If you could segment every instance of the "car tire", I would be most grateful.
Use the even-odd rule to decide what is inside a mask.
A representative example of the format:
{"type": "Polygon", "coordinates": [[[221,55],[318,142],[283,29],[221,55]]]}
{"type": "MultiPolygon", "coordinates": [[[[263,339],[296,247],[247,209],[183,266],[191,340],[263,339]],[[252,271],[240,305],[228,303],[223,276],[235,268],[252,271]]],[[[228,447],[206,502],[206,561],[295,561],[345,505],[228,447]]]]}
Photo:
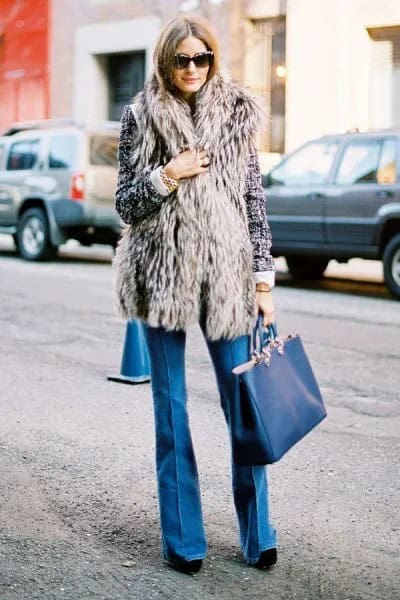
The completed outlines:
{"type": "Polygon", "coordinates": [[[49,227],[46,215],[42,209],[38,208],[31,208],[22,214],[18,225],[17,240],[17,247],[21,256],[26,260],[33,261],[39,261],[48,260],[54,257],[57,252],[57,248],[50,243],[49,227]]]}
{"type": "Polygon", "coordinates": [[[383,258],[384,279],[387,286],[394,297],[400,300],[400,234],[396,234],[389,242],[384,249],[383,258]]]}
{"type": "Polygon", "coordinates": [[[112,247],[114,251],[115,252],[118,246],[119,242],[121,238],[121,236],[119,235],[112,239],[111,244],[112,247]]]}
{"type": "Polygon", "coordinates": [[[313,258],[305,256],[287,256],[286,261],[289,272],[294,279],[303,279],[316,280],[321,279],[330,259],[318,258],[313,258]]]}

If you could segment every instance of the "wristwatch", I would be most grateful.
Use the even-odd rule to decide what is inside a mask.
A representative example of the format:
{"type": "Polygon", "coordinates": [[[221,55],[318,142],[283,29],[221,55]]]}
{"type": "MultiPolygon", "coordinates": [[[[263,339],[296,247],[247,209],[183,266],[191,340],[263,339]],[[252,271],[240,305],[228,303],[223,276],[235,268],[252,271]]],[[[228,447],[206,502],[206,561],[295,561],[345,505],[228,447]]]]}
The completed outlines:
{"type": "Polygon", "coordinates": [[[268,283],[264,282],[260,282],[256,283],[256,291],[259,292],[272,292],[271,287],[268,283]]]}

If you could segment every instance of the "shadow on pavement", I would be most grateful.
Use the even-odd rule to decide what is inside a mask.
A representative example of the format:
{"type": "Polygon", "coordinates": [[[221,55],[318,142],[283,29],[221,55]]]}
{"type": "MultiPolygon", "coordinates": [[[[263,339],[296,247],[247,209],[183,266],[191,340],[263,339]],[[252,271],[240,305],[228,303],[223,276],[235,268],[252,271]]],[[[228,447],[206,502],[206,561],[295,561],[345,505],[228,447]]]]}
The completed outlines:
{"type": "MultiPolygon", "coordinates": [[[[90,264],[111,264],[113,253],[108,247],[106,247],[98,252],[94,253],[92,249],[83,247],[81,248],[77,248],[71,249],[71,248],[59,250],[56,258],[50,262],[55,263],[70,264],[77,263],[81,264],[85,263],[90,264]]],[[[23,260],[14,248],[10,247],[11,248],[0,248],[0,258],[14,259],[19,261],[23,260]]]]}
{"type": "Polygon", "coordinates": [[[310,280],[305,280],[301,282],[295,281],[285,272],[277,271],[276,275],[277,279],[277,285],[281,287],[295,288],[297,289],[322,291],[366,297],[396,301],[391,295],[384,283],[378,282],[364,281],[347,278],[325,276],[320,280],[316,281],[310,280]]]}

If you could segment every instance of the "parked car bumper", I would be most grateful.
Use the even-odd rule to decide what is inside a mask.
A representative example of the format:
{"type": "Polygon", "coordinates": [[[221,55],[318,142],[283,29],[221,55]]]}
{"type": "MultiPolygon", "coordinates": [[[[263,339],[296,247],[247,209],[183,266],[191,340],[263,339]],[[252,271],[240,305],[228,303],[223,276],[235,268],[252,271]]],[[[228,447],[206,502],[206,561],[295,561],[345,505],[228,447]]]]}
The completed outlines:
{"type": "Polygon", "coordinates": [[[56,223],[60,228],[81,227],[93,227],[106,228],[116,232],[121,231],[122,223],[119,216],[113,207],[92,207],[79,202],[73,201],[69,199],[57,199],[50,204],[49,208],[53,213],[56,223]]]}

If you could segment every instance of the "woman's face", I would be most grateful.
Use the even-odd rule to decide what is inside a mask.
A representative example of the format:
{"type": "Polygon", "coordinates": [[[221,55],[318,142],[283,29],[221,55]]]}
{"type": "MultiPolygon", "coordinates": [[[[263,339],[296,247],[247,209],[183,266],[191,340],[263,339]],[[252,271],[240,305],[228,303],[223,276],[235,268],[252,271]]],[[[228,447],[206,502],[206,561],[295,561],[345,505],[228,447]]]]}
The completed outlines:
{"type": "MultiPolygon", "coordinates": [[[[203,86],[206,81],[210,66],[197,67],[192,60],[185,68],[174,68],[173,73],[173,83],[180,92],[182,97],[187,101],[203,86]]],[[[190,36],[181,41],[176,50],[176,55],[185,55],[191,57],[202,53],[207,52],[207,48],[203,42],[197,38],[190,36]]]]}

